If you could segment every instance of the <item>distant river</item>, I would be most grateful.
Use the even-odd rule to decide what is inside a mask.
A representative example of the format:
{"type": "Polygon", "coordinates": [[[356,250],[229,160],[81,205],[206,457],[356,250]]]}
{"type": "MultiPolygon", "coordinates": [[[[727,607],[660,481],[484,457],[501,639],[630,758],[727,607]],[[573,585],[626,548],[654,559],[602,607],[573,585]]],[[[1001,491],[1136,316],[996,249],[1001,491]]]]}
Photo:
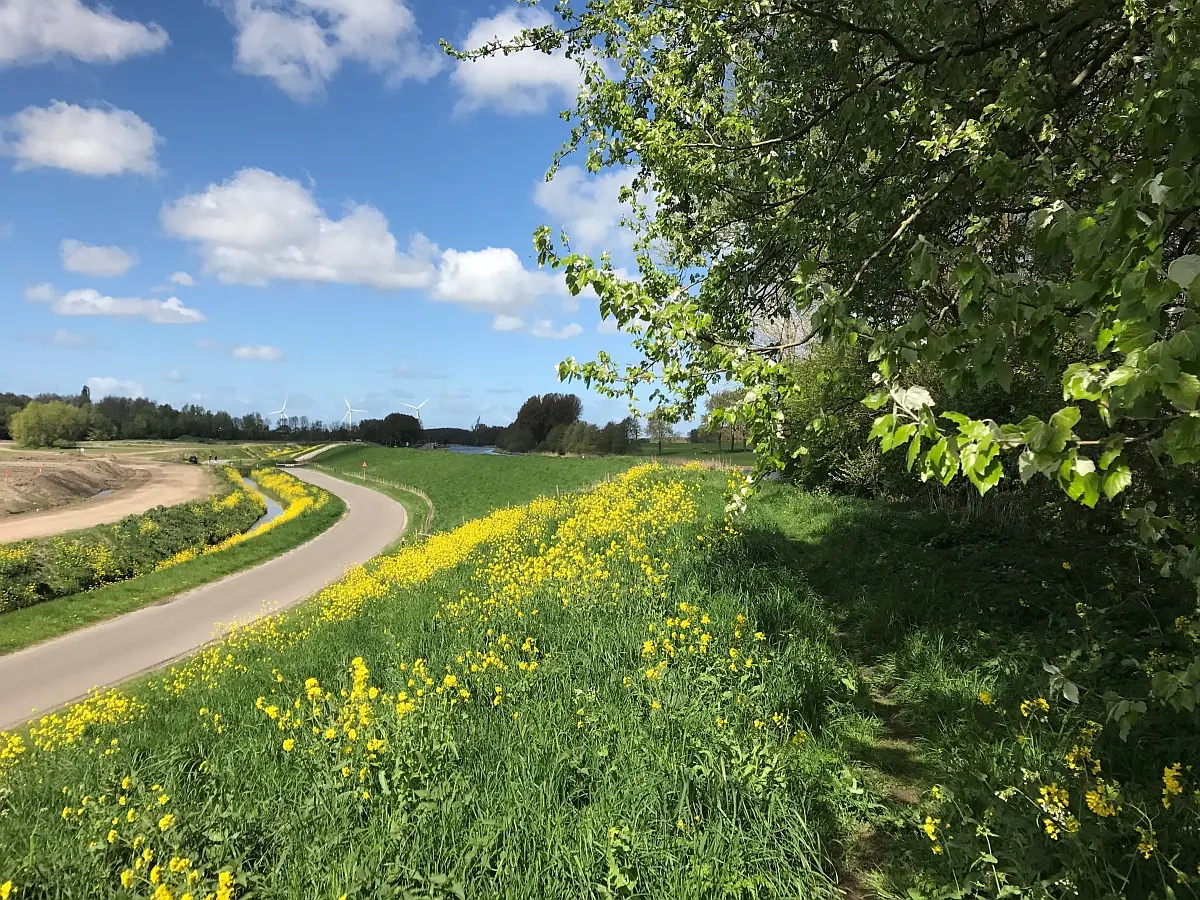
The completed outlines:
{"type": "Polygon", "coordinates": [[[490,455],[495,454],[495,447],[483,447],[463,445],[449,445],[447,449],[451,452],[475,455],[490,455]]]}

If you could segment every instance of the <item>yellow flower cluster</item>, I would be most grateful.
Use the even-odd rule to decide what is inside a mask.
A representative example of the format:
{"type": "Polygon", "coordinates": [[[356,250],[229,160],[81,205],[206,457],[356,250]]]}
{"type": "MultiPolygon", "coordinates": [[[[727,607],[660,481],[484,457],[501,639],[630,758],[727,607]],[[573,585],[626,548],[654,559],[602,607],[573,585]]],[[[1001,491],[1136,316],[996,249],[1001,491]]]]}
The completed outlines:
{"type": "MultiPolygon", "coordinates": [[[[651,556],[650,549],[680,525],[695,520],[697,509],[692,487],[682,481],[652,478],[661,469],[653,464],[633,468],[614,481],[604,483],[582,496],[535,501],[497,537],[476,577],[483,591],[462,593],[458,599],[444,603],[436,618],[451,620],[465,619],[485,622],[504,611],[519,618],[539,612],[529,601],[551,600],[566,608],[576,603],[592,606],[625,602],[636,596],[654,597],[669,578],[670,560],[651,556]]],[[[670,556],[675,548],[667,546],[662,557],[670,556]]]]}
{"type": "Polygon", "coordinates": [[[181,845],[183,840],[177,815],[170,811],[171,798],[160,784],[144,785],[131,774],[126,774],[98,796],[84,795],[72,800],[75,795],[70,787],[62,787],[62,793],[69,799],[60,816],[69,826],[75,828],[90,849],[103,847],[120,871],[117,877],[121,888],[161,900],[233,900],[235,881],[230,871],[219,871],[211,875],[192,861],[202,855],[181,845]]]}
{"type": "MultiPolygon", "coordinates": [[[[607,582],[601,574],[623,560],[630,592],[652,592],[634,574],[660,585],[669,568],[665,560],[647,559],[648,540],[662,536],[697,513],[692,489],[677,481],[658,478],[660,466],[639,466],[588,494],[538,500],[525,507],[502,510],[348,572],[345,578],[316,595],[315,614],[265,616],[233,628],[221,640],[149,684],[148,689],[176,696],[192,689],[213,687],[224,675],[248,670],[242,660],[250,654],[281,651],[307,638],[315,628],[352,618],[372,599],[382,598],[398,587],[422,581],[463,563],[480,547],[491,544],[491,552],[481,562],[475,577],[486,578],[492,590],[517,616],[538,614],[536,606],[521,609],[538,591],[547,591],[565,604],[582,595],[576,582],[589,572],[594,587],[607,582]],[[541,565],[515,566],[507,573],[496,562],[497,557],[517,562],[522,548],[525,555],[550,539],[558,569],[541,565]],[[588,542],[596,543],[601,564],[589,559],[588,542]]],[[[121,724],[135,720],[146,707],[142,700],[115,690],[93,695],[60,713],[45,717],[30,732],[36,749],[47,752],[77,742],[90,726],[121,724]]],[[[504,634],[487,647],[463,660],[465,669],[455,677],[469,677],[498,668],[492,660],[502,660],[526,675],[538,667],[543,656],[530,639],[519,645],[504,634]]],[[[444,601],[437,615],[448,618],[467,616],[485,618],[494,609],[490,600],[469,601],[461,597],[444,601]]],[[[20,753],[14,750],[0,760],[12,768],[20,753]]],[[[421,696],[437,685],[420,683],[415,685],[421,696]]],[[[14,739],[0,732],[0,748],[14,739]]],[[[495,685],[489,685],[486,695],[496,697],[495,685]]]]}
{"type": "Polygon", "coordinates": [[[1054,840],[1058,840],[1061,833],[1075,834],[1080,826],[1077,818],[1068,811],[1070,801],[1069,792],[1055,784],[1040,786],[1038,806],[1048,815],[1042,820],[1046,834],[1054,840]]]}
{"type": "MultiPolygon", "coordinates": [[[[327,492],[275,469],[262,469],[251,472],[251,477],[265,489],[285,502],[286,506],[280,515],[256,528],[235,534],[216,544],[188,548],[159,563],[155,570],[164,570],[202,556],[220,552],[268,532],[312,510],[322,508],[330,498],[327,492]]],[[[249,495],[244,491],[235,491],[219,502],[241,502],[241,495],[249,495]]],[[[231,477],[241,478],[234,469],[231,477]]]]}
{"type": "Polygon", "coordinates": [[[1164,767],[1162,779],[1163,783],[1162,796],[1162,805],[1166,808],[1170,808],[1173,797],[1183,794],[1183,789],[1180,777],[1182,770],[1182,764],[1177,762],[1171,766],[1164,767]]]}
{"type": "MultiPolygon", "coordinates": [[[[61,711],[41,717],[38,722],[30,727],[29,736],[34,746],[40,751],[49,752],[78,743],[90,728],[128,724],[138,718],[145,710],[145,704],[115,689],[106,691],[93,691],[83,700],[61,711]]],[[[0,733],[0,742],[12,737],[6,733],[0,733]]]]}

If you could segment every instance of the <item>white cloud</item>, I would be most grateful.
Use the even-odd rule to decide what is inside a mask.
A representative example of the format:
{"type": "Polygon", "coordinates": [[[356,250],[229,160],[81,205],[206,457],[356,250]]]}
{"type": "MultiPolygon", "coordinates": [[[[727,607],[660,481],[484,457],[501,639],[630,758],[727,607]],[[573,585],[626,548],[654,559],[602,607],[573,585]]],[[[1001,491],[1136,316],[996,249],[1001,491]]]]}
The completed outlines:
{"type": "Polygon", "coordinates": [[[195,284],[193,277],[184,271],[179,271],[172,274],[169,278],[170,281],[181,286],[185,286],[189,287],[195,284]]]}
{"type": "Polygon", "coordinates": [[[121,19],[105,6],[93,10],[78,0],[6,0],[0,7],[0,68],[15,65],[43,63],[59,57],[71,57],[86,62],[116,62],[135,55],[161,50],[168,43],[168,35],[161,27],[121,19]]]}
{"type": "Polygon", "coordinates": [[[568,237],[581,248],[594,252],[609,250],[626,249],[632,245],[632,235],[620,226],[620,219],[630,214],[630,206],[619,199],[620,191],[632,183],[635,173],[627,168],[591,176],[578,166],[563,166],[550,182],[542,181],[534,189],[535,204],[552,217],[554,228],[565,228],[568,237]]]}
{"type": "Polygon", "coordinates": [[[265,361],[277,361],[283,359],[283,352],[278,348],[266,345],[243,345],[233,348],[232,357],[239,359],[265,361]]]}
{"type": "Polygon", "coordinates": [[[187,381],[187,378],[181,374],[177,369],[168,370],[164,375],[164,379],[169,382],[174,383],[182,383],[187,381]]]}
{"type": "Polygon", "coordinates": [[[185,306],[176,298],[172,297],[164,301],[138,298],[116,298],[104,295],[93,289],[76,290],[60,293],[50,284],[40,284],[26,291],[26,299],[32,302],[48,303],[53,313],[63,316],[102,316],[124,318],[144,318],[156,324],[191,324],[203,322],[207,319],[200,311],[185,306]]]}
{"type": "Polygon", "coordinates": [[[536,338],[561,339],[567,339],[582,334],[583,328],[577,323],[571,323],[560,329],[556,329],[552,321],[544,318],[536,318],[529,322],[518,316],[499,314],[494,317],[492,324],[492,329],[501,332],[525,332],[536,338]]]}
{"type": "Polygon", "coordinates": [[[90,343],[91,339],[89,336],[68,331],[65,329],[57,329],[50,335],[50,339],[53,344],[60,346],[78,346],[90,343]]]}
{"type": "MultiPolygon", "coordinates": [[[[578,63],[566,57],[562,50],[547,54],[534,50],[526,50],[506,55],[498,55],[474,61],[457,61],[451,78],[462,94],[455,111],[469,112],[486,107],[511,114],[544,112],[551,101],[559,99],[564,107],[574,100],[583,81],[578,63]]],[[[496,39],[507,40],[517,36],[523,29],[551,25],[554,20],[546,12],[536,9],[505,10],[494,17],[479,19],[472,26],[463,45],[466,49],[475,49],[496,39]]]]}
{"type": "Polygon", "coordinates": [[[549,319],[538,319],[530,327],[530,334],[536,338],[565,339],[575,337],[582,333],[582,326],[577,323],[571,323],[560,329],[555,329],[554,325],[549,319]]]}
{"type": "Polygon", "coordinates": [[[163,227],[173,236],[198,243],[205,259],[205,268],[223,283],[264,285],[273,279],[362,285],[380,289],[416,288],[428,285],[433,280],[436,248],[419,232],[411,240],[407,254],[400,252],[383,213],[371,206],[352,205],[342,219],[329,219],[307,188],[298,182],[260,169],[244,169],[228,182],[210,185],[203,193],[188,195],[161,209],[163,227]]]}
{"type": "Polygon", "coordinates": [[[494,316],[492,327],[494,330],[502,332],[520,330],[525,327],[525,322],[521,317],[501,314],[494,316]]]}
{"type": "Polygon", "coordinates": [[[554,293],[557,289],[558,279],[547,273],[526,269],[513,249],[489,247],[479,251],[460,251],[449,249],[442,253],[437,280],[433,287],[432,296],[438,300],[460,303],[473,308],[510,313],[534,305],[541,296],[554,293]]]}
{"type": "Polygon", "coordinates": [[[136,254],[130,253],[117,246],[99,246],[89,245],[73,239],[64,239],[60,245],[60,256],[64,269],[71,272],[90,275],[97,277],[113,277],[123,275],[138,262],[136,254]]]}
{"type": "Polygon", "coordinates": [[[157,135],[153,128],[134,113],[119,109],[87,108],[54,100],[48,108],[28,107],[0,124],[0,136],[10,131],[16,136],[12,142],[0,143],[0,149],[17,160],[14,167],[17,171],[44,167],[58,168],[95,177],[133,173],[151,175],[157,171],[156,152],[157,135]]]}
{"type": "Polygon", "coordinates": [[[442,53],[420,45],[415,17],[403,0],[227,0],[226,7],[236,29],[236,59],[239,70],[270,79],[293,99],[302,101],[321,96],[344,62],[357,61],[385,77],[391,86],[408,79],[426,80],[436,74],[443,65],[442,53]]]}
{"type": "Polygon", "coordinates": [[[600,321],[597,326],[596,330],[598,334],[605,335],[615,335],[621,333],[616,319],[608,318],[600,321]]]}
{"type": "Polygon", "coordinates": [[[92,397],[117,396],[135,398],[146,397],[145,388],[139,383],[131,380],[123,380],[107,376],[98,376],[87,379],[87,383],[92,397]]]}

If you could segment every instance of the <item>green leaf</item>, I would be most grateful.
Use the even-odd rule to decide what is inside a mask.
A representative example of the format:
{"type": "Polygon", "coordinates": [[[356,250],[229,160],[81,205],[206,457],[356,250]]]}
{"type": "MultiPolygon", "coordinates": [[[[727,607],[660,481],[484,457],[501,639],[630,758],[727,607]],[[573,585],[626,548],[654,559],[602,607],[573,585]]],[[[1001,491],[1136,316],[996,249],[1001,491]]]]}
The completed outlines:
{"type": "Polygon", "coordinates": [[[909,442],[909,447],[906,460],[908,471],[912,471],[915,463],[921,451],[922,441],[921,437],[918,436],[909,442]]]}
{"type": "Polygon", "coordinates": [[[1189,373],[1181,372],[1174,383],[1164,383],[1161,387],[1164,396],[1182,410],[1189,411],[1195,410],[1200,399],[1200,378],[1189,373]]]}
{"type": "Polygon", "coordinates": [[[872,392],[862,401],[863,405],[872,410],[881,408],[888,400],[890,396],[888,389],[881,388],[872,392]]]}
{"type": "Polygon", "coordinates": [[[1127,465],[1118,465],[1106,474],[1103,481],[1103,492],[1106,498],[1111,501],[1132,483],[1132,473],[1127,465]]]}
{"type": "Polygon", "coordinates": [[[895,425],[895,415],[890,413],[883,416],[876,418],[868,437],[869,440],[880,438],[891,433],[895,425]]]}
{"type": "Polygon", "coordinates": [[[1184,289],[1189,289],[1200,274],[1200,255],[1190,254],[1176,258],[1170,265],[1167,272],[1168,278],[1184,289]]]}
{"type": "Polygon", "coordinates": [[[1200,359],[1200,327],[1192,326],[1179,331],[1166,343],[1173,357],[1183,361],[1187,361],[1200,359]]]}
{"type": "Polygon", "coordinates": [[[1193,415],[1176,419],[1168,428],[1159,443],[1177,466],[1200,462],[1200,419],[1193,415]]]}

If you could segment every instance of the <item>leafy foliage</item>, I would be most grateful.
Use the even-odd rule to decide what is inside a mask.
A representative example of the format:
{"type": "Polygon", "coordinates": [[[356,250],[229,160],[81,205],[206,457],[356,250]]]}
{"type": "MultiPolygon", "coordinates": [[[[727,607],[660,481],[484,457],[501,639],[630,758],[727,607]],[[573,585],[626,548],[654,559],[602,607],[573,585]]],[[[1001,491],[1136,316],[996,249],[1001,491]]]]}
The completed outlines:
{"type": "Polygon", "coordinates": [[[33,605],[53,598],[72,595],[102,584],[124,580],[154,570],[159,564],[182,553],[216,545],[249,529],[265,512],[265,505],[259,496],[242,488],[238,479],[236,487],[206,501],[156,508],[139,515],[132,515],[110,525],[101,525],[75,534],[0,545],[0,613],[33,605]]]}
{"type": "MultiPolygon", "coordinates": [[[[789,403],[807,403],[793,357],[818,343],[836,354],[860,347],[874,368],[866,404],[875,413],[867,437],[927,482],[964,480],[984,495],[1005,481],[1043,481],[1087,509],[1113,503],[1163,574],[1200,584],[1200,246],[1200,102],[1200,8],[1195,0],[1018,2],[754,0],[715,7],[644,0],[556,4],[563,26],[533,29],[465,55],[564,49],[585,71],[570,139],[557,158],[581,149],[591,170],[629,165],[639,273],[624,278],[608,258],[566,252],[545,227],[534,236],[540,262],[563,268],[572,291],[596,290],[602,313],[633,334],[642,360],[622,368],[606,353],[591,362],[564,361],[559,374],[629,398],[653,383],[653,400],[675,417],[690,417],[712,384],[730,380],[747,388],[729,416],[745,424],[762,473],[805,453],[785,419],[789,403]],[[1052,408],[1017,386],[1041,379],[1057,386],[1052,408]]],[[[1200,702],[1200,654],[1187,642],[1158,659],[1161,608],[1122,635],[1097,633],[1098,653],[1122,655],[1143,673],[1129,683],[1100,666],[1086,688],[1131,742],[1168,719],[1192,734],[1200,702]]],[[[966,875],[982,858],[968,854],[949,869],[940,885],[969,883],[998,894],[1047,892],[1091,879],[1083,855],[1049,854],[1045,869],[1024,881],[978,885],[966,875]]],[[[979,797],[957,812],[965,828],[984,828],[979,797]]],[[[1057,837],[1013,820],[1030,845],[1057,837]]],[[[734,490],[730,510],[743,509],[752,484],[734,490]]],[[[1133,844],[1115,866],[1127,869],[1142,853],[1133,844]]]]}

